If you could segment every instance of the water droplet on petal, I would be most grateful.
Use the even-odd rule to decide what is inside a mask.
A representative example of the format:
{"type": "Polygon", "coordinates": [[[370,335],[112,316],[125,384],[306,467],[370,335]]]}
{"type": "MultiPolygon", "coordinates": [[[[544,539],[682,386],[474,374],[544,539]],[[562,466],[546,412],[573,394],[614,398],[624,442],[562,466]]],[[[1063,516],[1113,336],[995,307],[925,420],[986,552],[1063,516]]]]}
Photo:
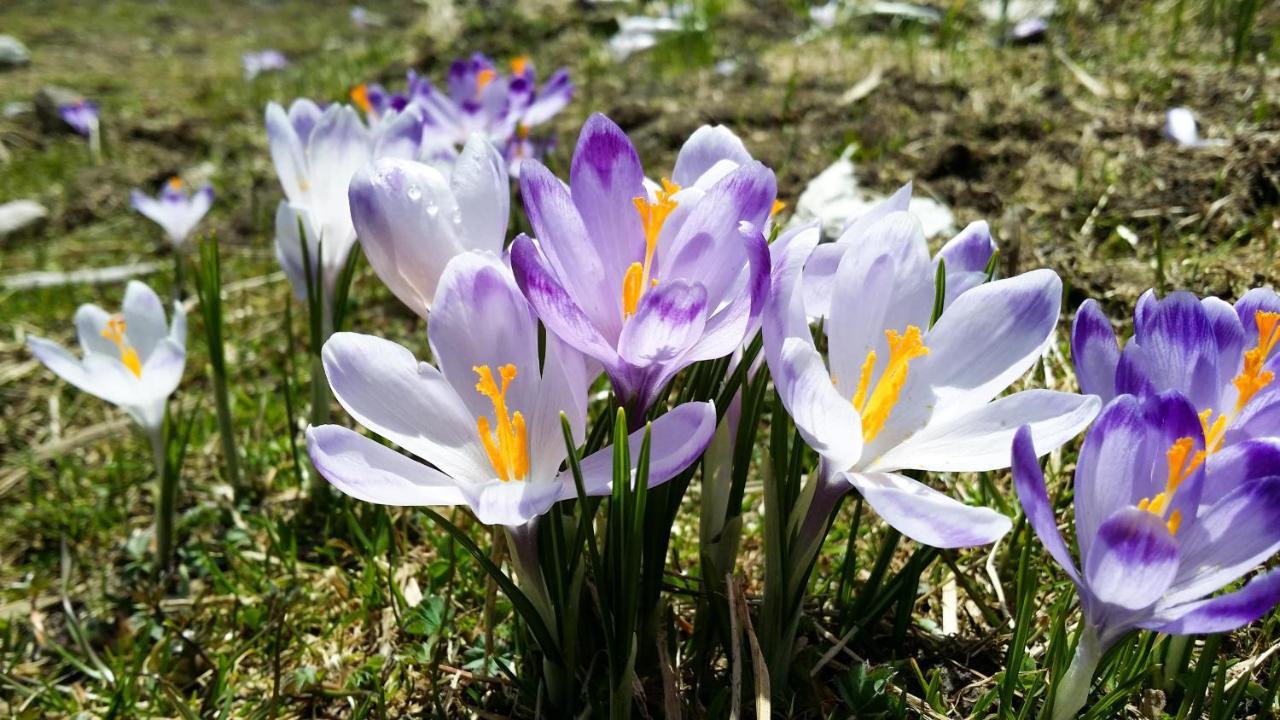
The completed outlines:
{"type": "Polygon", "coordinates": [[[416,202],[421,198],[422,194],[421,190],[418,185],[414,184],[409,186],[406,191],[407,197],[412,201],[416,202]]]}
{"type": "Polygon", "coordinates": [[[455,208],[452,214],[452,222],[456,225],[462,225],[462,214],[460,208],[455,208]]]}
{"type": "Polygon", "coordinates": [[[429,202],[425,209],[428,215],[434,217],[439,213],[439,206],[434,202],[429,202]]]}

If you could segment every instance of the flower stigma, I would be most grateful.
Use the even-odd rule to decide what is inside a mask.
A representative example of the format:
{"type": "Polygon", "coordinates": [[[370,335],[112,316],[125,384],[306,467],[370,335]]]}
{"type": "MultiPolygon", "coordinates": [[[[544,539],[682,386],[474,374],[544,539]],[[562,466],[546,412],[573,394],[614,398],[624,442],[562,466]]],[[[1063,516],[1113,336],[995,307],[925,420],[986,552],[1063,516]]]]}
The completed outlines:
{"type": "Polygon", "coordinates": [[[929,354],[929,350],[923,343],[920,328],[910,324],[901,336],[896,330],[886,330],[885,334],[889,345],[889,359],[873,390],[871,386],[871,378],[878,359],[874,350],[869,351],[861,368],[859,383],[852,402],[861,417],[864,442],[870,442],[879,434],[897,402],[907,379],[910,361],[929,354]]]}
{"type": "Polygon", "coordinates": [[[633,202],[639,214],[645,236],[645,253],[643,263],[635,262],[628,267],[623,280],[623,306],[624,318],[629,318],[635,314],[641,297],[647,287],[657,286],[657,280],[651,277],[652,262],[661,230],[671,213],[679,205],[672,197],[682,188],[667,178],[662,178],[662,188],[656,192],[656,200],[651,203],[647,197],[634,197],[633,202]]]}
{"type": "Polygon", "coordinates": [[[120,316],[114,316],[107,321],[107,326],[101,331],[101,335],[115,344],[120,352],[120,360],[136,377],[141,378],[142,372],[142,366],[137,352],[132,346],[128,345],[125,339],[126,323],[120,316]]]}
{"type": "Polygon", "coordinates": [[[490,366],[474,366],[473,371],[477,374],[478,380],[476,391],[490,400],[493,406],[497,427],[494,433],[488,417],[483,415],[477,418],[477,427],[480,439],[494,469],[502,481],[524,480],[528,474],[529,467],[527,433],[524,418],[520,412],[510,413],[506,404],[506,395],[511,382],[517,377],[517,369],[512,363],[499,367],[501,386],[497,384],[490,366]]]}
{"type": "MultiPolygon", "coordinates": [[[[1163,518],[1176,492],[1183,482],[1203,463],[1205,455],[1203,451],[1192,454],[1194,440],[1190,437],[1183,437],[1175,441],[1166,453],[1168,464],[1168,473],[1165,490],[1150,498],[1143,498],[1138,504],[1138,509],[1146,511],[1163,518]]],[[[1166,525],[1171,535],[1176,535],[1182,522],[1181,510],[1175,509],[1168,515],[1166,525]]]]}

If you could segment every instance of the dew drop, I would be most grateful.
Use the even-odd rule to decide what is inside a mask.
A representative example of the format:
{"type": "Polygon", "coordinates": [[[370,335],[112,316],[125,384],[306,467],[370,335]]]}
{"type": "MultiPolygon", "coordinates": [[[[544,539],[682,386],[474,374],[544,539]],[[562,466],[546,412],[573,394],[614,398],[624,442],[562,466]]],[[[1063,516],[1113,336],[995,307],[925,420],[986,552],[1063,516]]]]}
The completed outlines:
{"type": "Polygon", "coordinates": [[[411,185],[407,188],[406,193],[407,197],[412,201],[417,202],[422,196],[422,192],[418,185],[411,185]]]}
{"type": "Polygon", "coordinates": [[[434,202],[430,202],[426,205],[425,209],[428,215],[432,217],[436,216],[439,212],[439,206],[434,202]]]}

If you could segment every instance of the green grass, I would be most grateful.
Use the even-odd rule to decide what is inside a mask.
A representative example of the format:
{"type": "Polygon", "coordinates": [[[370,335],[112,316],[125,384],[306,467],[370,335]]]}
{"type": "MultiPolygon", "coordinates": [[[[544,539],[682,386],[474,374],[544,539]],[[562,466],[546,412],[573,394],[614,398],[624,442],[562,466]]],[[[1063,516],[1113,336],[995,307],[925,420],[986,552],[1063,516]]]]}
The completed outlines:
{"type": "MultiPolygon", "coordinates": [[[[790,200],[852,140],[861,181],[884,192],[907,180],[952,204],[960,221],[990,218],[1011,269],[1052,266],[1070,286],[1068,306],[1095,295],[1120,319],[1155,278],[1157,257],[1167,285],[1233,297],[1248,286],[1277,282],[1277,100],[1274,78],[1280,15],[1260,2],[1165,0],[1119,5],[1104,16],[1064,1],[1052,42],[1108,91],[1097,96],[1046,47],[993,47],[988,29],[962,3],[942,42],[929,30],[879,30],[859,21],[796,45],[805,15],[780,3],[703,2],[710,31],[687,30],[654,52],[614,66],[602,49],[614,10],[566,7],[523,18],[506,2],[455,6],[459,34],[444,33],[442,4],[365,2],[388,21],[382,28],[354,29],[346,6],[300,2],[13,2],[0,7],[0,26],[30,45],[34,65],[0,75],[0,99],[25,100],[46,83],[74,88],[103,104],[104,159],[96,164],[79,137],[42,130],[31,115],[0,120],[0,137],[11,159],[0,167],[0,199],[34,197],[52,210],[44,227],[0,244],[0,276],[161,260],[162,270],[148,279],[162,295],[169,291],[169,259],[157,229],[128,209],[128,191],[206,164],[219,196],[204,225],[221,243],[227,376],[243,482],[225,477],[201,313],[192,311],[187,376],[170,409],[192,422],[179,496],[177,578],[157,586],[149,560],[153,470],[148,445],[114,409],[52,378],[22,347],[28,333],[72,341],[70,318],[79,303],[119,304],[121,285],[0,292],[0,709],[15,717],[502,717],[535,713],[515,674],[528,640],[509,603],[465,546],[419,511],[375,507],[339,497],[322,513],[308,499],[311,468],[297,452],[310,378],[304,310],[278,272],[270,240],[272,210],[279,197],[260,121],[265,102],[302,95],[337,100],[366,78],[394,82],[412,65],[439,77],[451,56],[480,49],[500,57],[529,52],[542,71],[568,63],[579,85],[578,99],[556,124],[561,144],[548,163],[564,173],[576,128],[590,111],[606,111],[632,133],[653,177],[662,175],[687,133],[704,122],[728,123],[778,175],[783,199],[790,200]],[[1222,151],[1182,152],[1157,137],[1164,109],[1176,103],[1195,108],[1208,135],[1233,139],[1222,151]],[[290,70],[244,82],[239,53],[276,46],[294,61],[290,70]],[[851,106],[839,99],[878,63],[886,70],[880,88],[851,106]],[[971,178],[942,162],[951,146],[964,146],[979,171],[971,178]],[[1114,241],[1121,224],[1143,239],[1137,248],[1114,241]],[[723,78],[712,69],[717,59],[737,60],[739,70],[723,78]]],[[[798,683],[796,713],[808,716],[1034,718],[1070,658],[1079,612],[1071,585],[1042,552],[1022,520],[999,547],[938,555],[895,537],[873,513],[851,500],[842,508],[813,575],[797,666],[811,668],[848,636],[811,681],[798,683]],[[958,569],[958,635],[941,635],[947,587],[958,569]]],[[[1275,716],[1280,685],[1277,617],[1228,636],[1196,639],[1164,685],[1168,638],[1138,634],[1121,642],[1100,668],[1093,717],[1139,717],[1145,705],[1174,718],[1275,716]]],[[[694,478],[675,518],[664,597],[677,617],[692,622],[696,607],[699,479],[694,478]]],[[[421,324],[360,264],[348,324],[427,353],[421,324]]],[[[764,426],[745,489],[739,576],[752,608],[762,592],[764,426]]],[[[686,717],[726,717],[730,660],[716,655],[686,717]]],[[[1014,513],[1017,508],[1006,473],[951,478],[955,494],[1014,513]]],[[[460,510],[440,513],[487,553],[497,537],[460,510]]],[[[1065,514],[1074,450],[1071,446],[1046,473],[1065,514]]],[[[1054,356],[1046,361],[1056,385],[1071,385],[1068,367],[1054,356]]],[[[653,716],[661,715],[661,687],[646,688],[653,716]]]]}

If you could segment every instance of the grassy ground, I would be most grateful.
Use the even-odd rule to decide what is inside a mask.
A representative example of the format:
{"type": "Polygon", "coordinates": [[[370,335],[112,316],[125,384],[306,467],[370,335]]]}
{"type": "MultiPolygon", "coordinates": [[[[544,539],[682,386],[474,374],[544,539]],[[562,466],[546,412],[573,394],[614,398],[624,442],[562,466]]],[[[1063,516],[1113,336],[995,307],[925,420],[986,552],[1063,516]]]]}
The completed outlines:
{"type": "MultiPolygon", "coordinates": [[[[617,9],[557,3],[365,3],[386,22],[364,31],[351,26],[347,6],[286,0],[237,4],[175,0],[166,3],[12,0],[0,7],[0,26],[32,47],[33,65],[0,75],[0,101],[28,100],[41,85],[63,84],[102,103],[105,157],[96,164],[80,138],[43,129],[30,113],[0,120],[0,199],[36,198],[52,210],[48,222],[0,245],[0,276],[162,260],[150,282],[168,288],[168,259],[157,230],[127,207],[130,187],[152,189],[175,172],[213,180],[219,197],[204,227],[223,241],[233,395],[247,486],[233,489],[223,480],[200,325],[194,314],[187,378],[173,406],[193,423],[179,506],[180,579],[169,592],[155,588],[145,554],[152,503],[150,453],[122,414],[52,378],[22,347],[28,332],[70,341],[70,317],[79,303],[119,304],[119,284],[0,292],[0,663],[0,708],[15,716],[505,716],[514,713],[510,684],[496,668],[514,654],[509,608],[465,554],[418,514],[347,502],[326,516],[305,512],[306,463],[295,456],[296,424],[285,408],[305,405],[306,362],[290,350],[286,284],[274,265],[270,217],[279,196],[260,123],[264,102],[302,96],[336,100],[364,79],[397,81],[408,66],[438,76],[453,55],[480,50],[499,58],[528,53],[543,70],[568,63],[580,88],[576,102],[556,122],[562,144],[548,163],[563,171],[576,128],[589,111],[604,111],[628,129],[656,176],[691,130],[708,121],[728,124],[777,175],[786,201],[852,142],[862,184],[887,192],[906,180],[953,207],[960,222],[989,218],[1001,244],[1006,273],[1047,265],[1068,281],[1068,307],[1095,296],[1119,319],[1146,287],[1181,288],[1233,298],[1247,287],[1280,281],[1275,249],[1280,237],[1280,11],[1269,5],[1243,33],[1237,66],[1230,14],[1242,2],[1062,2],[1049,45],[1001,48],[973,8],[957,2],[939,28],[857,21],[829,33],[812,33],[799,2],[705,2],[710,29],[681,33],[652,52],[615,65],[603,49],[617,9]],[[1164,109],[1181,103],[1197,110],[1204,134],[1229,140],[1222,148],[1188,152],[1159,138],[1164,109]],[[293,60],[292,68],[248,83],[240,76],[241,51],[276,46],[293,60]],[[845,93],[873,73],[882,78],[869,96],[848,102],[845,93]],[[737,63],[728,77],[714,71],[719,59],[737,63]]],[[[1071,616],[1071,586],[1041,555],[1021,526],[996,549],[930,557],[916,585],[823,667],[817,700],[834,716],[874,716],[910,696],[909,715],[1007,717],[1033,710],[1053,658],[1045,646],[1071,616]],[[1038,609],[1015,638],[1006,619],[1026,607],[1038,609]],[[1002,673],[1012,651],[1020,673],[1002,673]]],[[[1279,631],[1274,617],[1248,630],[1197,645],[1184,670],[1161,693],[1159,678],[1140,669],[1164,658],[1165,639],[1133,639],[1108,667],[1106,716],[1275,716],[1279,631]],[[1222,682],[1210,703],[1196,706],[1197,673],[1222,682]]],[[[908,542],[882,551],[884,528],[868,511],[857,524],[846,507],[817,575],[832,578],[856,526],[855,577],[865,583],[882,552],[895,578],[918,549],[908,542]]],[[[355,328],[423,348],[420,326],[363,267],[356,280],[355,328]]],[[[673,549],[672,572],[696,574],[696,482],[673,549]]],[[[815,607],[806,652],[822,656],[848,625],[829,603],[815,607]]],[[[1006,475],[956,479],[977,500],[1015,511],[1006,475]]],[[[759,515],[750,511],[740,568],[750,589],[759,578],[759,515]]],[[[1072,383],[1060,353],[1046,361],[1039,382],[1072,383]]],[[[1071,450],[1055,463],[1059,484],[1071,473],[1071,450]]],[[[487,532],[458,512],[453,516],[483,542],[487,532]]],[[[817,586],[812,597],[831,600],[838,589],[817,586]]]]}

